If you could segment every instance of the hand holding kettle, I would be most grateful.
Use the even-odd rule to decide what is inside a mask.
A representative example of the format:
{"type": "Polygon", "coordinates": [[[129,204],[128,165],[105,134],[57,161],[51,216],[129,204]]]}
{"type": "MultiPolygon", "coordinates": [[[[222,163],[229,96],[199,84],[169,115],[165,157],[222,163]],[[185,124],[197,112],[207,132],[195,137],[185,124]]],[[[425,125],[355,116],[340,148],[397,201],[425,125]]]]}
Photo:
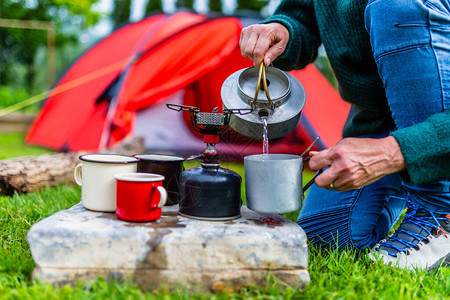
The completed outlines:
{"type": "Polygon", "coordinates": [[[323,173],[319,175],[314,179],[317,186],[340,191],[346,191],[363,187],[389,174],[399,172],[405,169],[405,162],[399,146],[394,137],[389,136],[381,139],[365,138],[345,138],[332,147],[319,152],[313,150],[309,153],[312,157],[309,161],[309,167],[313,170],[317,170],[328,167],[323,173]]]}
{"type": "Polygon", "coordinates": [[[266,66],[269,66],[277,57],[283,53],[289,40],[289,31],[282,25],[278,23],[270,23],[268,24],[257,24],[246,27],[242,30],[239,44],[242,56],[251,58],[254,63],[254,67],[258,67],[263,60],[266,66]]]}

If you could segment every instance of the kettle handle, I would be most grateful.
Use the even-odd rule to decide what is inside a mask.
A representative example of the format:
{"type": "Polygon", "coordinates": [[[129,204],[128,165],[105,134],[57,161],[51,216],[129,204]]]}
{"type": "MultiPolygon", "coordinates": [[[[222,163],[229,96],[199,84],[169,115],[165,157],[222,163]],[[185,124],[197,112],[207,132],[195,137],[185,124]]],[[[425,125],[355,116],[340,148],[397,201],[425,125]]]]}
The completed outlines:
{"type": "Polygon", "coordinates": [[[257,103],[257,99],[259,92],[261,81],[261,76],[263,79],[263,85],[265,93],[270,105],[271,108],[272,106],[272,101],[269,94],[267,83],[265,68],[264,62],[261,62],[259,70],[259,73],[256,87],[255,94],[253,102],[253,104],[255,107],[257,103]]]}

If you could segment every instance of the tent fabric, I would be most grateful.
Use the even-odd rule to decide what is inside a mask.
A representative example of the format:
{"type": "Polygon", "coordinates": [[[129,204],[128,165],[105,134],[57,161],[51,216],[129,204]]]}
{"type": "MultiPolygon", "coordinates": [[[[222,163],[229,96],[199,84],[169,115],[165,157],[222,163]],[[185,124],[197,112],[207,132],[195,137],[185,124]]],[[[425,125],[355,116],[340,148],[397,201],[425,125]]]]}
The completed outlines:
{"type": "MultiPolygon", "coordinates": [[[[136,116],[139,112],[159,103],[180,90],[184,91],[183,104],[198,107],[207,112],[216,107],[222,109],[220,91],[223,81],[235,71],[251,66],[251,61],[241,56],[238,45],[242,22],[237,17],[223,17],[211,18],[206,15],[183,12],[171,15],[159,14],[126,26],[116,31],[92,47],[71,66],[51,92],[26,137],[26,142],[62,151],[97,151],[105,147],[112,147],[135,131],[136,116]]],[[[318,149],[328,147],[338,141],[349,108],[347,103],[341,100],[337,92],[314,66],[310,65],[305,70],[289,72],[299,80],[306,90],[307,101],[297,128],[285,137],[271,142],[271,150],[282,153],[302,150],[317,136],[322,137],[318,149]]],[[[243,155],[261,150],[261,141],[248,139],[229,129],[221,138],[225,150],[243,155]]],[[[185,123],[188,128],[190,121],[185,113],[185,123]]],[[[191,130],[193,138],[202,138],[191,130]]]]}
{"type": "Polygon", "coordinates": [[[78,139],[75,135],[77,131],[84,134],[79,138],[87,144],[82,146],[86,149],[95,149],[102,133],[102,126],[91,127],[88,122],[103,124],[108,107],[108,101],[101,101],[104,93],[108,86],[115,81],[132,57],[136,46],[136,42],[143,39],[149,31],[165,18],[161,14],[130,25],[117,31],[112,35],[101,41],[73,64],[56,85],[50,94],[27,135],[26,141],[31,144],[35,144],[59,150],[67,147],[67,150],[76,150],[78,142],[68,145],[72,141],[78,139]],[[61,91],[61,87],[69,85],[69,87],[61,91]]]}

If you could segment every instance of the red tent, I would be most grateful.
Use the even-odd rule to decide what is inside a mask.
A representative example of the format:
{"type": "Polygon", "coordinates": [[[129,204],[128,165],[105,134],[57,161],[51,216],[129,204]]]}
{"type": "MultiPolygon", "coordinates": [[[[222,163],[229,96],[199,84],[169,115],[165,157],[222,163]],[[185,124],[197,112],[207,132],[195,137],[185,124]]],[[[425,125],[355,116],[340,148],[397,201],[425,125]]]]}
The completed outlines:
{"type": "MultiPolygon", "coordinates": [[[[91,48],[73,64],[54,87],[26,137],[26,142],[64,151],[93,151],[114,145],[135,132],[136,117],[142,111],[174,100],[173,95],[177,95],[182,104],[200,107],[202,111],[210,111],[215,107],[222,107],[220,89],[224,80],[235,71],[251,66],[251,60],[241,57],[238,44],[242,23],[238,17],[210,17],[206,15],[183,12],[171,15],[159,14],[126,26],[114,32],[91,48]]],[[[332,145],[340,139],[342,129],[349,107],[315,67],[311,65],[304,70],[291,72],[305,88],[307,99],[299,126],[285,137],[271,143],[271,153],[295,153],[301,151],[317,136],[322,137],[317,148],[324,148],[332,145]]],[[[221,150],[242,156],[252,152],[261,152],[261,141],[251,140],[231,131],[222,136],[221,150]]],[[[185,131],[178,141],[200,138],[189,129],[189,122],[184,122],[185,131]]],[[[167,109],[165,120],[181,118],[177,113],[167,109]]],[[[179,142],[177,149],[162,149],[182,153],[184,142],[179,142]]],[[[175,127],[169,125],[162,129],[176,136],[175,127]]],[[[144,130],[151,132],[156,125],[144,130]]],[[[151,151],[162,150],[149,146],[151,151]]],[[[158,116],[146,115],[151,119],[158,116]]]]}

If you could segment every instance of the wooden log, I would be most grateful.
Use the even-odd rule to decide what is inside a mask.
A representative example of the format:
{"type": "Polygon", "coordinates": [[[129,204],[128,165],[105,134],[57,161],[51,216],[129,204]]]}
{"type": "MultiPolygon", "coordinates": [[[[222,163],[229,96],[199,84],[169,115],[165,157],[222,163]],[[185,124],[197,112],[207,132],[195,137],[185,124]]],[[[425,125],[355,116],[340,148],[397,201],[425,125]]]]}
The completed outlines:
{"type": "MultiPolygon", "coordinates": [[[[69,152],[65,153],[58,153],[10,159],[0,161],[0,194],[12,196],[15,192],[20,193],[34,192],[46,187],[52,187],[63,183],[70,184],[75,184],[73,173],[75,166],[80,163],[79,156],[88,152],[69,152]]],[[[99,152],[102,153],[121,154],[130,155],[141,153],[145,153],[144,139],[140,137],[134,137],[126,140],[117,147],[99,152]]]]}

